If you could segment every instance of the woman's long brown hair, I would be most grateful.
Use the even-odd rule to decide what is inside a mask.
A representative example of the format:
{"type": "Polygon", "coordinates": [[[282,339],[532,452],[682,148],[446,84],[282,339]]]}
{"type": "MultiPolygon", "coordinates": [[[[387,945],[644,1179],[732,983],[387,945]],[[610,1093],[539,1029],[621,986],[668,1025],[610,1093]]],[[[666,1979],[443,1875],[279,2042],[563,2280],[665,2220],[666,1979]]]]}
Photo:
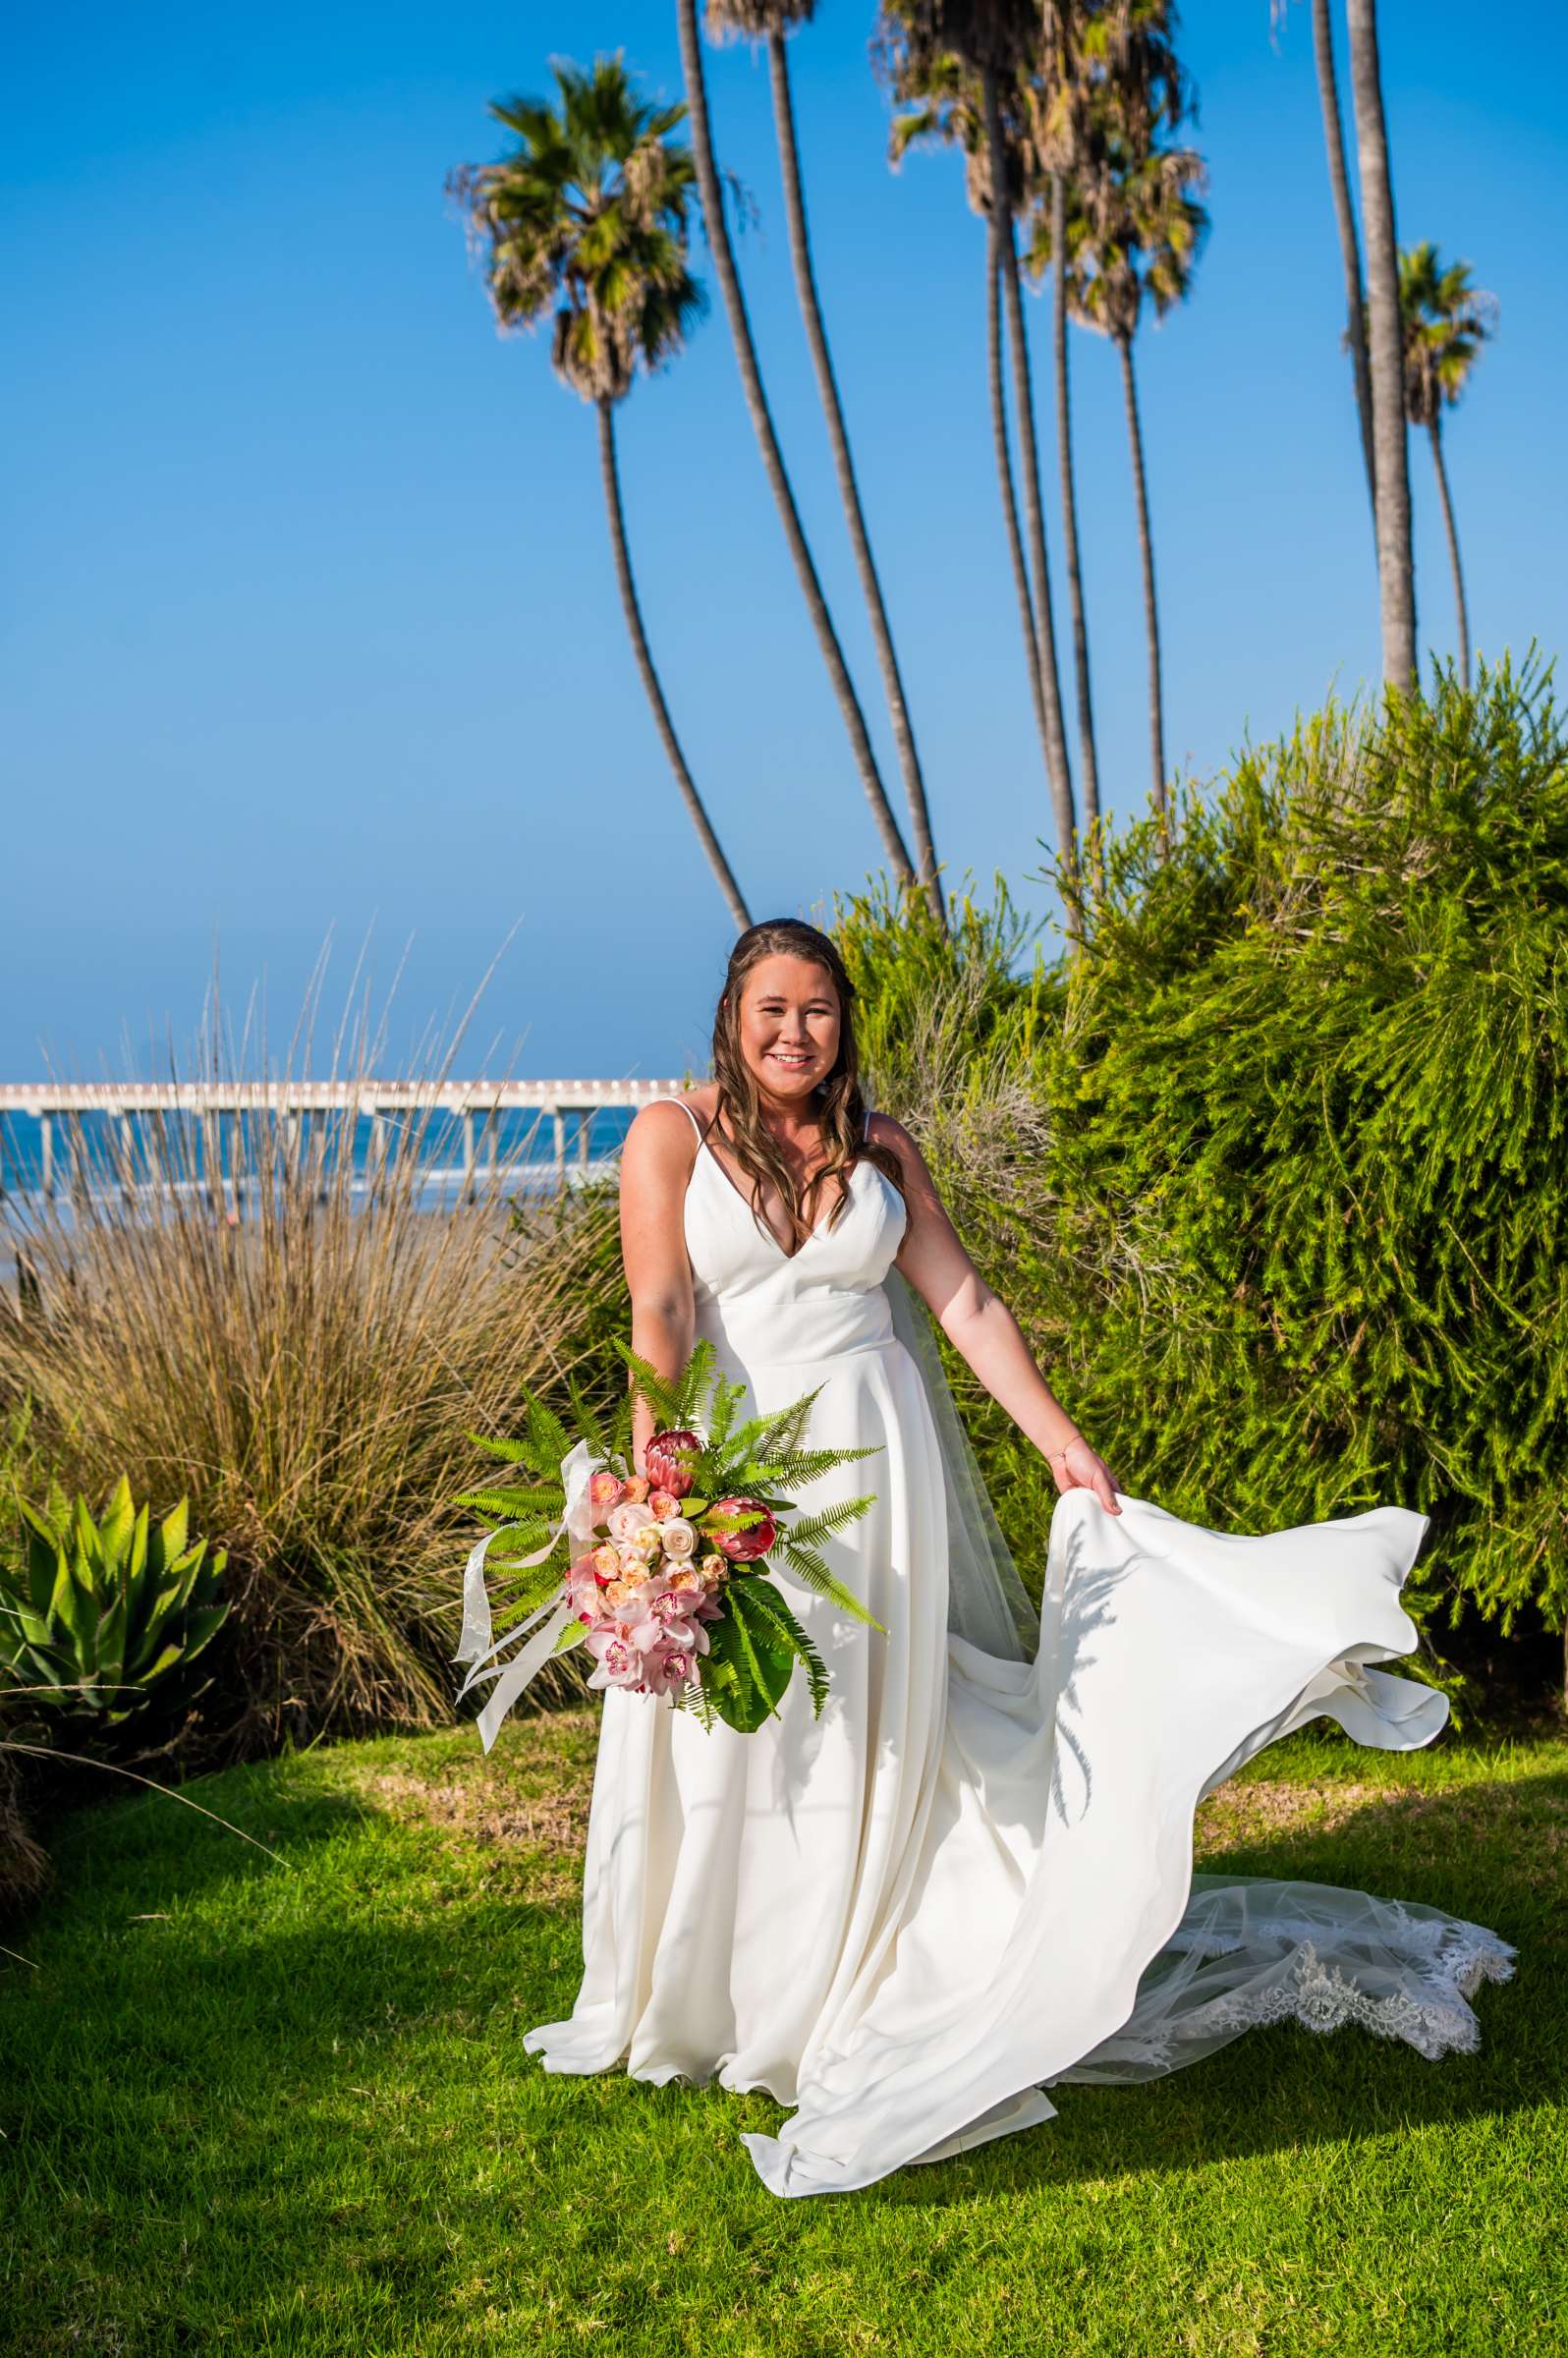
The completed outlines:
{"type": "Polygon", "coordinates": [[[849,1172],[858,1160],[872,1162],[903,1195],[904,1182],[897,1154],[866,1137],[866,1102],[861,1089],[854,1020],[854,988],[835,944],[827,935],[803,921],[788,918],[763,921],[741,933],[732,950],[712,1034],[712,1062],[718,1088],[714,1123],[752,1186],[752,1209],[758,1226],[771,1235],[760,1207],[769,1181],[785,1205],[798,1251],[814,1225],[807,1207],[819,1205],[823,1189],[837,1178],[839,1198],[826,1225],[835,1226],[847,1204],[849,1172]],[[746,977],[761,959],[782,954],[800,958],[826,969],[838,998],[840,1029],[838,1052],[831,1073],[812,1093],[826,1158],[802,1190],[763,1118],[761,1095],[740,1049],[740,1007],[746,977]]]}

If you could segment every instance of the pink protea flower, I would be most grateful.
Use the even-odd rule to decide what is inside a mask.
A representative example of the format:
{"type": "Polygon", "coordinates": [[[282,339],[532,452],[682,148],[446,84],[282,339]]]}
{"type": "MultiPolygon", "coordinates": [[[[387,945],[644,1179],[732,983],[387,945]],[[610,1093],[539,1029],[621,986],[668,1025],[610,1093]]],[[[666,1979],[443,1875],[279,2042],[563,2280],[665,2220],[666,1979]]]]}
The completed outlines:
{"type": "Polygon", "coordinates": [[[625,1486],[621,1479],[608,1469],[600,1469],[591,1476],[588,1487],[588,1497],[595,1522],[602,1521],[625,1496],[625,1486]]]}
{"type": "Polygon", "coordinates": [[[669,1493],[677,1500],[691,1492],[695,1478],[695,1462],[701,1446],[699,1436],[689,1430],[676,1429],[660,1432],[651,1436],[644,1451],[644,1464],[651,1486],[669,1493]]]}
{"type": "Polygon", "coordinates": [[[778,1531],[773,1517],[755,1499],[733,1495],[714,1501],[711,1512],[725,1517],[753,1511],[760,1519],[741,1529],[711,1532],[713,1547],[731,1562],[752,1562],[766,1554],[775,1543],[778,1531]]]}

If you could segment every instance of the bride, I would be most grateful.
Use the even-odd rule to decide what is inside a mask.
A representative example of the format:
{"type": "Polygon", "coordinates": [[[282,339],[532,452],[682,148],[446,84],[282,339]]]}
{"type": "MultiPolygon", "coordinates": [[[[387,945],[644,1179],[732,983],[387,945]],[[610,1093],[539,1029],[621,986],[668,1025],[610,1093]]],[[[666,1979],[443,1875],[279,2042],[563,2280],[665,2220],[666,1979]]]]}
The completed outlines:
{"type": "MultiPolygon", "coordinates": [[[[624,1691],[605,1695],[588,1841],[583,1982],[570,2017],[527,2034],[547,2068],[764,2089],[793,2110],[776,2137],[746,2137],[758,2174],[780,2196],[847,2190],[1052,2117],[1046,2087],[1148,2079],[1198,2059],[1257,2022],[1357,2023],[1433,2056],[1479,2044],[1469,1995],[1511,1972],[1512,1948],[1485,1930],[1426,1907],[1305,1882],[1192,1875],[1195,1804],[1265,1744],[1322,1714],[1366,1745],[1404,1750],[1430,1742],[1448,1710],[1436,1692],[1369,1666],[1407,1653],[1417,1634],[1398,1599],[1426,1523],[1396,1506],[1260,1538],[1211,1534],[1126,1494],[1036,1369],[1014,1318],[970,1262],[915,1143],[897,1121],[863,1106],[849,981],[832,941],[805,923],[755,925],[735,944],[714,1025],[712,1084],[641,1110],[623,1148],[620,1223],[636,1351],[673,1377],[700,1335],[766,1412],[820,1384],[808,1439],[879,1452],[813,1485],[810,1506],[874,1488],[876,1505],[830,1548],[835,1568],[887,1629],[869,1632],[780,1570],[833,1679],[820,1720],[797,1679],[775,1716],[750,1736],[624,1691]],[[953,1407],[933,1336],[914,1294],[1046,1462],[1060,1495],[1049,1531],[1040,1613],[1029,1606],[953,1407]]],[[[640,1457],[652,1422],[641,1404],[634,1431],[640,1457]]]]}

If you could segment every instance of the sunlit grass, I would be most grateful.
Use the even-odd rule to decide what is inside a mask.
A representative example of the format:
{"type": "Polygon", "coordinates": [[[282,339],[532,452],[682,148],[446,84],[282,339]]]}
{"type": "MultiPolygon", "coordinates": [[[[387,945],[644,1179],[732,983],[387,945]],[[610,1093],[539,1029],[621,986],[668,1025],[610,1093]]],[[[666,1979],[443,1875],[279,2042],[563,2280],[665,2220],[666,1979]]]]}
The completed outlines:
{"type": "Polygon", "coordinates": [[[28,2353],[276,2352],[299,2358],[594,2349],[818,2358],[825,2352],[1158,2353],[1536,2352],[1563,2346],[1564,2040],[1562,1894],[1568,1744],[1462,1746],[1390,1760],[1333,1741],[1292,1740],[1204,1807],[1200,1847],[1249,1873],[1290,1873],[1420,1898],[1487,1923],[1521,1949],[1516,1981],[1479,1993],[1484,2050],[1435,2065],[1359,2032],[1260,2031],[1171,2081],[1139,2091],[1063,2090],[1053,2124],[851,2197],[783,2204],[760,2189],[736,2136],[780,2117],[766,2098],[547,2076],[522,2050],[522,2030],[568,2005],[578,1973],[577,1876],[595,1722],[578,1712],[509,1726],[486,1764],[470,1731],[342,1746],[210,1778],[193,1791],[279,1851],[276,1863],[157,1796],[103,1805],[60,1829],[55,1893],[7,1936],[33,1963],[3,1968],[4,2211],[11,2250],[8,2349],[28,2353]]]}

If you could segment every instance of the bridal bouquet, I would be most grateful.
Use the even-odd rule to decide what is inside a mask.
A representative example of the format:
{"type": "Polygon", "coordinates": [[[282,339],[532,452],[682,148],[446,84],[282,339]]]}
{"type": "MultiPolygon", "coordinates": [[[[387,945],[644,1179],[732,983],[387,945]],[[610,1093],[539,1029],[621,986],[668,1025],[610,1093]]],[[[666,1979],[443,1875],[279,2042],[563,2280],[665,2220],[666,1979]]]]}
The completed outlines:
{"type": "Polygon", "coordinates": [[[580,1438],[535,1395],[525,1394],[519,1438],[470,1437],[517,1471],[513,1482],[465,1493],[458,1501],[492,1524],[467,1561],[459,1663],[470,1665],[459,1699],[482,1682],[495,1682],[476,1722],[486,1752],[506,1712],[549,1657],[583,1644],[596,1659],[588,1685],[645,1694],[749,1733],[774,1712],[798,1666],[806,1672],[814,1712],[820,1713],[830,1684],[820,1656],[771,1576],[777,1558],[842,1611],[879,1631],[883,1627],[831,1573],[819,1547],[868,1511],[871,1494],[803,1516],[791,1493],[843,1463],[875,1453],[871,1448],[809,1449],[804,1437],[816,1390],[775,1414],[735,1422],[746,1387],[717,1374],[713,1345],[700,1339],[673,1384],[618,1340],[616,1346],[660,1426],[646,1445],[642,1471],[632,1466],[630,1398],[607,1429],[577,1385],[568,1388],[580,1438]],[[485,1565],[497,1590],[493,1619],[485,1565]]]}

